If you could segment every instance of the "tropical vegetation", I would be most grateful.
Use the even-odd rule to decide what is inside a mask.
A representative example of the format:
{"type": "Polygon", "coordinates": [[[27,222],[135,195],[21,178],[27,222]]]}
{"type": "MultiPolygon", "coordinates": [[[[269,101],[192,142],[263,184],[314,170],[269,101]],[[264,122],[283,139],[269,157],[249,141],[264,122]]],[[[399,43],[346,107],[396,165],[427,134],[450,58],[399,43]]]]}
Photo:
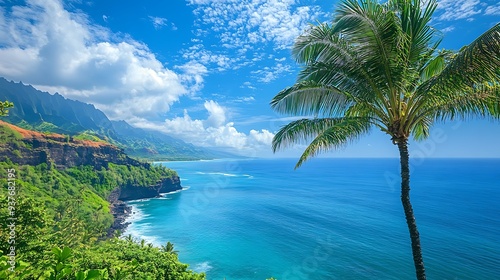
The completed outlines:
{"type": "Polygon", "coordinates": [[[172,244],[168,243],[160,248],[129,238],[121,239],[114,237],[106,240],[106,233],[113,220],[108,203],[105,198],[116,185],[132,183],[142,185],[149,185],[156,177],[176,174],[163,167],[152,166],[150,171],[144,168],[109,164],[109,169],[96,170],[89,166],[74,167],[66,170],[59,170],[45,163],[37,166],[17,165],[10,162],[0,162],[0,183],[3,187],[0,196],[0,205],[9,205],[8,192],[4,190],[8,184],[8,170],[15,170],[16,179],[15,230],[15,239],[16,271],[10,271],[9,256],[12,237],[9,230],[10,214],[8,207],[0,207],[0,246],[2,258],[0,258],[0,279],[204,279],[204,275],[194,273],[187,269],[187,265],[180,263],[172,244]]]}
{"type": "Polygon", "coordinates": [[[296,40],[292,53],[297,62],[303,66],[295,84],[279,92],[271,101],[272,108],[280,113],[303,117],[282,127],[274,137],[272,147],[274,151],[284,148],[296,143],[308,143],[296,166],[300,166],[308,159],[322,152],[341,147],[369,133],[372,127],[390,135],[393,144],[397,146],[400,154],[401,182],[401,199],[410,236],[414,263],[417,279],[426,279],[419,234],[410,200],[410,177],[408,143],[411,137],[416,140],[422,140],[428,137],[435,122],[475,116],[486,117],[499,115],[500,77],[500,24],[496,24],[471,43],[456,52],[439,48],[443,33],[429,25],[437,5],[436,0],[390,0],[382,2],[374,0],[345,0],[338,4],[332,23],[323,23],[313,26],[296,40]]]}

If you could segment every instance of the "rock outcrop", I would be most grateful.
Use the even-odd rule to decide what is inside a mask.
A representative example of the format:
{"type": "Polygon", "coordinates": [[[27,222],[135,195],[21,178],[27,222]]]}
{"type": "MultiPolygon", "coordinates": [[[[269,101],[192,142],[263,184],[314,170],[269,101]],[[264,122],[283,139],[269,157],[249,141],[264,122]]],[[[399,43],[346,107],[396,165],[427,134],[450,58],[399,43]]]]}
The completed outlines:
{"type": "Polygon", "coordinates": [[[125,165],[142,166],[147,167],[148,163],[143,163],[126,156],[121,149],[108,143],[83,140],[76,140],[72,139],[68,136],[57,134],[44,134],[37,132],[23,129],[8,123],[0,121],[0,126],[6,126],[16,133],[20,134],[21,138],[14,141],[9,141],[4,143],[0,143],[0,160],[4,161],[8,159],[14,163],[22,165],[36,165],[44,163],[48,164],[53,163],[58,168],[69,168],[75,166],[86,165],[90,165],[97,168],[106,167],[110,163],[125,165]]]}

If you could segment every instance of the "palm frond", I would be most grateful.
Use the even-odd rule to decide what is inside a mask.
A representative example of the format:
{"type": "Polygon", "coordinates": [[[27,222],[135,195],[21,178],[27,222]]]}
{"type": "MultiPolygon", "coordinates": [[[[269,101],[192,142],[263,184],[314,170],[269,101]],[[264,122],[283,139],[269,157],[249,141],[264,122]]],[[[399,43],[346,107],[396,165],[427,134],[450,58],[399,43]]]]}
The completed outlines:
{"type": "MultiPolygon", "coordinates": [[[[498,82],[492,83],[488,85],[489,87],[490,85],[491,89],[490,93],[492,97],[492,101],[488,106],[489,112],[491,116],[495,118],[500,119],[500,81],[498,82]]],[[[498,70],[499,74],[500,72],[500,67],[498,70]]]]}
{"type": "Polygon", "coordinates": [[[333,27],[326,24],[320,24],[319,26],[313,27],[297,39],[292,52],[297,61],[306,64],[298,76],[298,81],[311,80],[321,83],[330,85],[335,87],[342,91],[348,92],[359,97],[363,95],[365,99],[383,96],[382,95],[379,88],[375,81],[365,68],[362,58],[358,57],[359,52],[356,47],[349,43],[341,36],[337,33],[333,32],[333,27]]]}
{"type": "Polygon", "coordinates": [[[424,116],[417,122],[413,125],[411,132],[412,133],[415,140],[423,140],[429,137],[430,131],[430,127],[431,127],[433,123],[433,119],[427,116],[424,116]]]}
{"type": "Polygon", "coordinates": [[[500,22],[484,33],[468,46],[462,48],[459,52],[441,72],[436,76],[422,83],[417,89],[416,96],[423,98],[432,95],[439,95],[446,93],[465,91],[472,89],[475,85],[490,81],[500,81],[500,75],[498,70],[500,67],[500,22]]]}
{"type": "Polygon", "coordinates": [[[304,151],[296,164],[295,168],[299,167],[308,159],[315,156],[320,153],[328,151],[332,149],[339,148],[357,139],[368,132],[372,124],[370,122],[368,118],[340,118],[338,123],[330,127],[317,135],[304,151]]]}
{"type": "Polygon", "coordinates": [[[342,46],[342,41],[338,33],[334,33],[332,27],[326,23],[320,23],[319,25],[310,27],[305,33],[297,38],[292,49],[292,55],[298,63],[311,63],[317,61],[319,57],[321,57],[323,52],[327,51],[329,52],[332,47],[339,49],[336,51],[341,55],[350,57],[352,55],[347,53],[342,46]]]}
{"type": "Polygon", "coordinates": [[[301,119],[290,123],[281,128],[276,134],[273,139],[272,146],[274,152],[285,147],[298,143],[306,142],[314,137],[314,139],[309,145],[304,152],[296,167],[298,167],[308,158],[315,155],[319,152],[338,147],[348,143],[368,131],[371,125],[370,118],[354,117],[349,118],[327,118],[301,119]]]}
{"type": "Polygon", "coordinates": [[[395,5],[395,10],[399,12],[400,16],[403,33],[407,35],[409,45],[405,48],[401,48],[401,53],[406,53],[406,56],[410,64],[417,63],[421,60],[423,54],[427,52],[433,41],[435,41],[434,45],[431,49],[436,47],[440,43],[440,38],[437,38],[436,30],[429,25],[432,15],[437,7],[437,2],[434,0],[430,0],[423,3],[419,0],[404,1],[400,0],[389,1],[389,5],[395,5]]]}
{"type": "Polygon", "coordinates": [[[273,109],[281,113],[301,115],[333,115],[340,114],[346,110],[352,102],[353,100],[341,91],[335,87],[315,82],[316,81],[303,81],[297,83],[291,87],[284,89],[273,98],[270,104],[273,109]]]}
{"type": "Polygon", "coordinates": [[[452,52],[447,50],[442,50],[444,51],[440,51],[438,55],[428,60],[427,62],[422,68],[419,72],[420,72],[420,82],[423,82],[429,80],[429,79],[438,75],[444,70],[447,65],[453,54],[452,52]]]}
{"type": "Polygon", "coordinates": [[[333,86],[343,92],[349,92],[350,94],[368,102],[374,99],[378,96],[382,96],[374,84],[370,84],[369,78],[365,78],[365,74],[362,69],[359,69],[359,65],[353,66],[341,61],[330,61],[326,62],[316,62],[305,66],[299,75],[299,80],[306,80],[315,81],[322,84],[333,86]]]}
{"type": "Polygon", "coordinates": [[[485,83],[476,86],[471,90],[453,94],[429,97],[426,101],[426,107],[421,107],[422,109],[409,125],[414,126],[426,118],[431,118],[434,120],[442,120],[465,119],[471,116],[490,117],[488,116],[500,117],[500,83],[485,83]]]}

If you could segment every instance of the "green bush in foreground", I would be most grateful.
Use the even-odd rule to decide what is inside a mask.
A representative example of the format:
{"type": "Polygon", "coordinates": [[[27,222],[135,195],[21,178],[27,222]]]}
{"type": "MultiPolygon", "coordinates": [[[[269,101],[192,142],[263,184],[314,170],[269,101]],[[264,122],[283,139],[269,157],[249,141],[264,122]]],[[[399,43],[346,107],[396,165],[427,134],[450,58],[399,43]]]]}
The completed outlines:
{"type": "Polygon", "coordinates": [[[61,171],[45,163],[35,166],[21,166],[6,162],[0,162],[0,184],[2,188],[0,194],[0,279],[168,279],[205,279],[205,275],[195,273],[187,269],[188,266],[179,262],[176,252],[171,244],[158,248],[144,242],[138,243],[131,239],[103,239],[104,234],[111,224],[112,220],[108,203],[105,198],[113,188],[123,184],[132,184],[143,187],[156,182],[163,177],[175,175],[174,171],[161,167],[137,167],[114,165],[110,164],[108,169],[95,170],[88,166],[77,167],[61,171]],[[15,170],[15,194],[9,188],[9,170],[15,170]],[[15,270],[11,266],[11,252],[15,252],[15,270]],[[6,207],[14,200],[14,209],[6,207]],[[9,217],[16,217],[13,227],[9,217]]]}

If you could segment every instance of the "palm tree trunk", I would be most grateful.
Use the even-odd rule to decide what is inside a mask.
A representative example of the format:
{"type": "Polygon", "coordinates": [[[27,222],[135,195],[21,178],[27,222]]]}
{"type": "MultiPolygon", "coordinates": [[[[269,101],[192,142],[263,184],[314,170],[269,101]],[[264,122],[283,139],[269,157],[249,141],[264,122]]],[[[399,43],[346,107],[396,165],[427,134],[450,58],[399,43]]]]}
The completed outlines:
{"type": "Polygon", "coordinates": [[[421,248],[419,234],[410,199],[410,178],[409,161],[408,144],[407,139],[403,139],[397,142],[400,154],[401,174],[401,199],[410,235],[412,251],[417,280],[425,280],[426,278],[424,265],[421,248]]]}

